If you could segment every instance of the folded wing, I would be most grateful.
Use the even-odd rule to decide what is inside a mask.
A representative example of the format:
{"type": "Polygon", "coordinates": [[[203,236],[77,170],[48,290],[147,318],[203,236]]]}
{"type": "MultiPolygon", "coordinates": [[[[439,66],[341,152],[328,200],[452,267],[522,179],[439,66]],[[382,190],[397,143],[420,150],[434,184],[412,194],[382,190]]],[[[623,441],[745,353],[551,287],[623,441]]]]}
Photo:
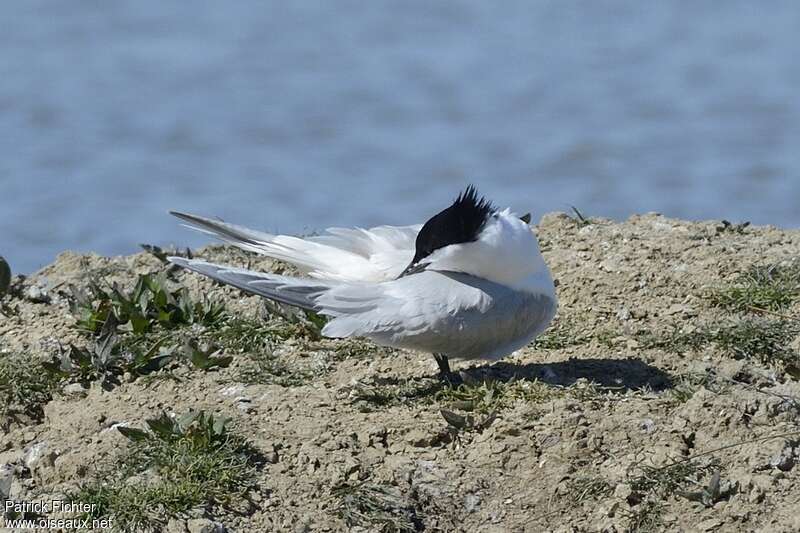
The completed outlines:
{"type": "Polygon", "coordinates": [[[414,256],[416,236],[421,226],[417,225],[397,227],[381,226],[369,229],[330,228],[322,235],[303,238],[281,235],[274,235],[250,229],[245,227],[186,213],[171,212],[177,217],[185,221],[188,227],[216,237],[240,248],[294,264],[310,277],[314,279],[347,282],[379,282],[397,278],[414,256]]]}

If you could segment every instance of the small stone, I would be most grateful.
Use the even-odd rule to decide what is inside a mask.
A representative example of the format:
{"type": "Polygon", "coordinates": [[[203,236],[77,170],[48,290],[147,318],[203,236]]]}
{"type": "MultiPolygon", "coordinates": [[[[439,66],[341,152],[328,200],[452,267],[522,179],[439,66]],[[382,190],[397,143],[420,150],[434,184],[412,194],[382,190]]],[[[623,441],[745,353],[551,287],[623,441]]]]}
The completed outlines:
{"type": "Polygon", "coordinates": [[[724,523],[723,521],[716,518],[711,518],[701,522],[696,525],[696,531],[713,531],[721,527],[724,523]]]}
{"type": "Polygon", "coordinates": [[[651,419],[647,418],[640,421],[639,428],[645,433],[649,434],[654,432],[656,427],[655,422],[651,419]]]}
{"type": "Polygon", "coordinates": [[[221,523],[212,521],[205,518],[195,518],[187,521],[187,529],[189,533],[226,533],[226,528],[221,523]]]}
{"type": "Polygon", "coordinates": [[[791,447],[788,445],[782,449],[781,452],[772,457],[769,462],[770,466],[774,467],[784,472],[791,470],[795,464],[793,451],[791,447]]]}
{"type": "Polygon", "coordinates": [[[0,499],[7,500],[11,497],[11,486],[14,479],[14,467],[10,465],[2,465],[0,468],[0,499]]]}
{"type": "Polygon", "coordinates": [[[464,505],[465,509],[468,513],[472,513],[477,511],[480,506],[482,500],[481,497],[475,494],[467,494],[464,499],[464,505]]]}
{"type": "Polygon", "coordinates": [[[614,496],[620,499],[626,500],[632,495],[633,491],[630,485],[625,483],[620,483],[615,487],[614,496]]]}
{"type": "Polygon", "coordinates": [[[33,303],[49,303],[50,299],[49,296],[44,288],[34,285],[26,288],[23,293],[24,298],[33,303]]]}
{"type": "Polygon", "coordinates": [[[417,429],[413,429],[407,433],[405,437],[405,441],[415,447],[426,447],[430,446],[430,436],[425,432],[421,430],[417,429]]]}
{"type": "Polygon", "coordinates": [[[84,395],[87,391],[81,383],[71,383],[63,386],[63,393],[66,395],[75,395],[79,394],[84,395]]]}
{"type": "Polygon", "coordinates": [[[183,520],[173,518],[169,520],[164,531],[167,533],[187,533],[186,522],[183,520]]]}
{"type": "Polygon", "coordinates": [[[24,465],[30,470],[33,470],[44,456],[48,445],[46,441],[42,441],[32,445],[27,449],[23,458],[24,465]]]}

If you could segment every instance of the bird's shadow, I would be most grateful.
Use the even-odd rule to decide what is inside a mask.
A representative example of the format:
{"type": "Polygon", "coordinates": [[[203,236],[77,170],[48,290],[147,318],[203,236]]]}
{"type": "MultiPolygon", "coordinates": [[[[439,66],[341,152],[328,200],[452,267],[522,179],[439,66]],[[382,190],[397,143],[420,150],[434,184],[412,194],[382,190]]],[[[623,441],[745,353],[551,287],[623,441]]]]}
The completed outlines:
{"type": "MultiPolygon", "coordinates": [[[[579,358],[572,358],[565,361],[542,363],[521,363],[499,362],[490,365],[474,366],[456,371],[466,383],[477,383],[497,381],[504,382],[521,379],[534,380],[555,386],[567,387],[582,379],[592,382],[602,387],[624,392],[628,391],[647,390],[657,392],[672,388],[673,384],[672,376],[662,370],[634,358],[617,359],[579,358]]],[[[429,384],[417,393],[419,394],[434,393],[447,385],[435,375],[431,375],[421,379],[429,384]]],[[[409,381],[394,377],[377,377],[372,381],[376,385],[395,385],[409,381]]],[[[417,381],[421,378],[414,378],[410,381],[417,381]]]]}
{"type": "Polygon", "coordinates": [[[667,373],[638,359],[630,358],[622,359],[572,358],[565,361],[542,363],[527,363],[523,364],[506,362],[500,362],[490,365],[471,367],[459,371],[467,380],[478,381],[496,381],[507,382],[513,379],[537,380],[544,383],[561,386],[569,386],[581,379],[585,379],[598,385],[623,391],[642,390],[662,391],[673,387],[672,377],[667,373]]]}

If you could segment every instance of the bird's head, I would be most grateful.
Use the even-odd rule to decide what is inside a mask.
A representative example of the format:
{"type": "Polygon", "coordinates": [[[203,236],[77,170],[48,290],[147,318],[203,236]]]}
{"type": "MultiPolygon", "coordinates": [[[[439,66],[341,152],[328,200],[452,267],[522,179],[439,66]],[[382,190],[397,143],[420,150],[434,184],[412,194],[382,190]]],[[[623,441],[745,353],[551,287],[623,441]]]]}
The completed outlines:
{"type": "Polygon", "coordinates": [[[450,206],[428,220],[417,234],[415,256],[402,275],[407,275],[424,270],[461,272],[499,283],[515,286],[525,285],[527,278],[541,272],[549,277],[549,273],[541,255],[536,237],[528,224],[529,215],[519,217],[507,209],[499,210],[483,197],[479,197],[474,187],[469,186],[450,206]]]}

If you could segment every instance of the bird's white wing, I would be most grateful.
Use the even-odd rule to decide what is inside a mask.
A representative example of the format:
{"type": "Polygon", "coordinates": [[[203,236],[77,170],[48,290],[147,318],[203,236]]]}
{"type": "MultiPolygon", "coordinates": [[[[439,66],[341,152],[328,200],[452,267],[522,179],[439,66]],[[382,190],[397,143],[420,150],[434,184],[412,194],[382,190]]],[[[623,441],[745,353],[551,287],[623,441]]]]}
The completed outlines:
{"type": "Polygon", "coordinates": [[[346,284],[334,286],[315,297],[315,302],[321,313],[332,317],[322,330],[323,335],[334,337],[365,336],[383,345],[435,353],[443,353],[454,359],[492,359],[506,355],[522,347],[546,328],[555,314],[556,304],[548,295],[517,291],[509,287],[463,274],[448,272],[425,271],[383,283],[366,285],[346,284]]]}
{"type": "Polygon", "coordinates": [[[248,292],[281,302],[312,310],[331,318],[321,332],[327,337],[368,337],[379,344],[428,352],[443,353],[456,359],[496,358],[522,347],[546,327],[555,313],[555,301],[547,296],[514,290],[488,281],[457,273],[424,272],[381,283],[342,282],[290,277],[218,265],[199,260],[170,257],[171,262],[248,292]]]}
{"type": "Polygon", "coordinates": [[[415,239],[422,225],[404,226],[400,227],[382,226],[369,229],[329,228],[326,234],[304,238],[282,235],[274,235],[213,219],[184,213],[172,212],[172,214],[185,221],[189,227],[214,236],[240,248],[294,264],[309,276],[316,279],[349,282],[354,281],[379,282],[397,278],[413,258],[415,249],[415,239]]]}
{"type": "Polygon", "coordinates": [[[319,309],[315,301],[318,296],[332,287],[333,282],[303,278],[299,278],[259,272],[180,257],[167,257],[170,262],[192,271],[202,274],[215,280],[238,288],[246,292],[262,296],[276,301],[310,310],[318,311],[319,309]]]}

